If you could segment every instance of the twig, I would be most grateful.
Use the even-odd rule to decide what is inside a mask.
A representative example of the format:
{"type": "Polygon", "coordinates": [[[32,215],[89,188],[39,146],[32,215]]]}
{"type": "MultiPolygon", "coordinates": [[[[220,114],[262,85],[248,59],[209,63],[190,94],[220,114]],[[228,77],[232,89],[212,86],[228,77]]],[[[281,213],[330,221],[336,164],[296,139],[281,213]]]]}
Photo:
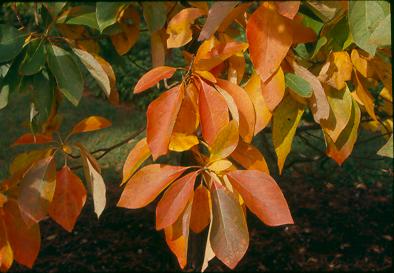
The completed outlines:
{"type": "Polygon", "coordinates": [[[12,6],[13,11],[14,11],[18,21],[22,28],[23,29],[25,29],[25,27],[22,21],[19,13],[17,9],[16,3],[13,3],[12,6]]]}

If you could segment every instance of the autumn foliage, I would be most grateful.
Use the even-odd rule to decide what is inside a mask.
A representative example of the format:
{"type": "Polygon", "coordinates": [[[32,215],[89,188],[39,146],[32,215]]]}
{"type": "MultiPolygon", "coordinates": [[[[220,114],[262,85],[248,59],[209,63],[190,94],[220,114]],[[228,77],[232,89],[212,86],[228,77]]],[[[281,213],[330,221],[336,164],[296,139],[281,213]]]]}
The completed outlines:
{"type": "Polygon", "coordinates": [[[80,70],[82,66],[94,79],[111,104],[120,104],[115,77],[110,61],[101,57],[97,35],[108,40],[118,55],[126,55],[138,40],[142,23],[148,27],[153,66],[129,90],[135,94],[144,93],[163,83],[168,88],[149,104],[146,113],[146,136],[139,140],[127,156],[119,183],[124,188],[117,204],[120,208],[135,209],[144,207],[159,198],[156,209],[156,230],[163,230],[168,246],[177,258],[181,269],[188,263],[188,244],[190,231],[199,234],[208,228],[202,271],[215,256],[233,270],[249,248],[249,236],[246,218],[247,209],[268,226],[294,224],[288,204],[279,186],[269,172],[277,169],[281,174],[299,126],[315,124],[323,131],[327,155],[341,165],[351,154],[361,127],[391,137],[377,154],[392,157],[392,125],[391,40],[386,38],[390,33],[390,8],[388,2],[353,1],[212,2],[173,2],[110,3],[92,3],[88,5],[74,5],[61,3],[41,4],[39,14],[45,31],[31,31],[22,24],[20,28],[0,23],[0,63],[8,68],[0,83],[0,109],[17,90],[27,89],[32,95],[30,131],[15,140],[12,146],[32,144],[38,148],[17,155],[10,165],[8,178],[1,182],[0,205],[0,263],[2,271],[7,271],[14,260],[28,267],[32,267],[40,249],[39,222],[49,217],[68,231],[72,231],[88,195],[92,196],[95,213],[100,216],[106,205],[106,190],[98,159],[106,154],[106,150],[90,151],[72,138],[76,135],[109,127],[112,122],[99,116],[88,117],[73,126],[65,137],[58,134],[61,123],[57,110],[64,99],[77,106],[82,96],[84,82],[80,70]],[[268,129],[272,134],[272,143],[277,159],[277,166],[267,166],[264,154],[252,143],[256,135],[265,134],[268,129]],[[185,67],[166,66],[168,51],[182,49],[185,67]],[[173,165],[165,162],[176,153],[181,153],[188,159],[186,164],[173,165]],[[84,169],[83,181],[75,172],[77,164],[84,169]],[[151,157],[153,164],[145,163],[151,157]]]}

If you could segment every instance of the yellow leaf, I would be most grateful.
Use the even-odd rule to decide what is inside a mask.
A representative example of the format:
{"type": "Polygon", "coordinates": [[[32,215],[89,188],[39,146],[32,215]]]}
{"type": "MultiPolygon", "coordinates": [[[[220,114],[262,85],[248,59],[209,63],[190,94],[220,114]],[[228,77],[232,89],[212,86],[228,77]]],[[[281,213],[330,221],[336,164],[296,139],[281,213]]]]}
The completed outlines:
{"type": "Polygon", "coordinates": [[[284,163],[291,149],[292,144],[296,129],[301,119],[304,109],[303,105],[300,104],[293,100],[291,96],[286,96],[279,105],[273,114],[273,125],[272,133],[273,143],[278,160],[278,166],[280,175],[283,169],[284,163]]]}
{"type": "Polygon", "coordinates": [[[232,163],[228,160],[218,160],[208,165],[208,169],[216,173],[220,173],[224,171],[230,169],[228,168],[232,167],[232,163]]]}
{"type": "Polygon", "coordinates": [[[246,143],[242,141],[239,141],[239,142],[236,149],[235,150],[231,155],[232,159],[233,159],[243,167],[246,169],[251,170],[259,170],[269,174],[269,169],[263,155],[256,147],[251,144],[246,143]]]}
{"type": "Polygon", "coordinates": [[[93,131],[105,128],[111,126],[111,122],[108,120],[102,117],[98,116],[91,116],[81,121],[75,125],[70,134],[71,135],[78,133],[87,132],[93,131]]]}
{"type": "Polygon", "coordinates": [[[346,87],[343,92],[341,89],[340,91],[328,86],[322,85],[325,89],[328,101],[330,105],[330,114],[328,120],[321,120],[320,124],[324,130],[330,137],[334,142],[337,140],[340,134],[344,129],[349,121],[351,116],[352,106],[352,97],[348,88],[346,87]]]}
{"type": "Polygon", "coordinates": [[[352,72],[353,66],[350,57],[348,53],[344,51],[338,52],[333,52],[330,56],[329,60],[323,67],[320,72],[319,77],[320,80],[339,90],[343,89],[346,85],[346,81],[350,80],[352,72]]]}
{"type": "Polygon", "coordinates": [[[182,152],[190,149],[194,146],[198,144],[199,142],[198,138],[194,135],[188,135],[181,133],[173,133],[171,136],[169,146],[169,150],[175,151],[178,152],[182,152]]]}
{"type": "Polygon", "coordinates": [[[190,26],[197,18],[201,16],[205,13],[202,9],[196,8],[185,8],[172,18],[168,24],[166,32],[169,36],[167,40],[167,48],[177,48],[182,46],[186,44],[191,41],[192,37],[192,32],[190,26]]]}
{"type": "Polygon", "coordinates": [[[356,70],[363,76],[368,78],[373,76],[374,75],[374,71],[372,66],[369,61],[370,61],[370,59],[365,53],[364,55],[362,51],[358,51],[357,49],[353,49],[351,53],[351,60],[356,70]]]}
{"type": "Polygon", "coordinates": [[[359,99],[362,101],[365,108],[369,115],[375,120],[377,120],[374,110],[374,99],[370,93],[365,86],[365,79],[363,79],[361,75],[357,72],[355,72],[356,84],[356,93],[359,99]]]}
{"type": "Polygon", "coordinates": [[[213,83],[216,83],[217,81],[214,75],[208,71],[197,71],[199,70],[193,72],[197,74],[201,77],[213,83]]]}
{"type": "Polygon", "coordinates": [[[239,136],[237,123],[233,120],[220,130],[210,149],[210,162],[225,158],[231,154],[235,149],[238,143],[239,136]]]}

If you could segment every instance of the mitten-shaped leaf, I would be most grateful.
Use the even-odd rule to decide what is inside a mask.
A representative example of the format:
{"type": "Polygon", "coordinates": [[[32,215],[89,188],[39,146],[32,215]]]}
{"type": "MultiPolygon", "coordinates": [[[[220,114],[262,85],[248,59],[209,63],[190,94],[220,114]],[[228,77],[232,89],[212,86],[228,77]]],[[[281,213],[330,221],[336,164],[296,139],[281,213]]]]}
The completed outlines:
{"type": "Polygon", "coordinates": [[[266,224],[270,226],[275,226],[294,223],[288,207],[288,205],[282,192],[273,178],[267,174],[263,172],[255,170],[238,170],[227,173],[228,178],[233,186],[241,195],[249,209],[261,219],[266,224]]]}
{"type": "Polygon", "coordinates": [[[144,207],[154,200],[168,185],[179,177],[188,167],[175,166],[159,164],[152,164],[144,167],[137,172],[128,182],[121,196],[117,206],[132,209],[144,207]]]}

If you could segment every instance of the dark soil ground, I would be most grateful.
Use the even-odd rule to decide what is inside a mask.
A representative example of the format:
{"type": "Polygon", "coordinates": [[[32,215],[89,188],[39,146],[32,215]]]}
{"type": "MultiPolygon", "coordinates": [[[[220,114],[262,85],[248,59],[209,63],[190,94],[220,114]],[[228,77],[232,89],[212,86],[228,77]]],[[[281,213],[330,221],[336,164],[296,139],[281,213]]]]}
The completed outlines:
{"type": "MultiPolygon", "coordinates": [[[[367,185],[363,184],[345,185],[340,186],[322,181],[317,187],[298,179],[279,181],[291,209],[296,224],[291,226],[272,228],[265,226],[253,215],[249,213],[248,222],[251,237],[249,250],[234,271],[270,271],[274,270],[321,271],[339,270],[344,271],[390,271],[392,266],[393,220],[393,206],[391,193],[387,191],[387,182],[377,182],[367,185]]],[[[89,200],[73,232],[68,234],[50,219],[41,223],[42,247],[38,258],[33,270],[40,272],[70,271],[74,272],[153,271],[180,271],[175,258],[167,247],[162,233],[154,230],[154,204],[147,208],[134,211],[113,207],[120,195],[121,189],[114,183],[108,183],[108,204],[113,205],[105,210],[98,222],[95,216],[89,200]]],[[[231,271],[215,258],[210,263],[207,271],[231,271]]],[[[29,272],[30,270],[15,263],[10,272],[29,272]]]]}

